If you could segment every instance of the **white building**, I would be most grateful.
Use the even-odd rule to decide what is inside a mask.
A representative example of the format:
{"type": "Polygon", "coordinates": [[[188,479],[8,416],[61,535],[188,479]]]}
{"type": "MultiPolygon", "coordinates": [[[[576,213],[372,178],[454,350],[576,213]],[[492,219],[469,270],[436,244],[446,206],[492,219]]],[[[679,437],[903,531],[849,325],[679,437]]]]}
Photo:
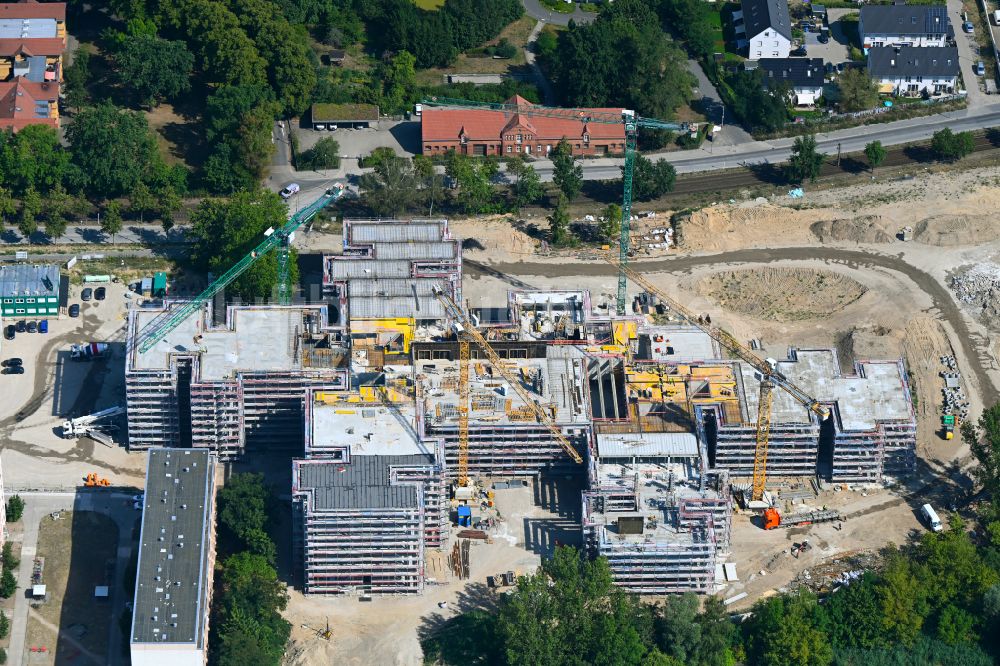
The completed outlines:
{"type": "Polygon", "coordinates": [[[911,6],[903,4],[891,5],[864,5],[860,9],[859,31],[865,53],[874,48],[893,46],[946,47],[949,22],[945,5],[927,5],[911,6]]]}
{"type": "Polygon", "coordinates": [[[759,60],[758,67],[762,72],[764,84],[768,89],[778,89],[785,86],[789,92],[791,103],[796,106],[812,106],[823,93],[824,77],[824,67],[822,58],[764,58],[759,60]]]}
{"type": "Polygon", "coordinates": [[[792,32],[787,0],[742,0],[740,11],[734,13],[735,29],[737,35],[748,48],[750,60],[758,60],[762,58],[788,58],[791,50],[792,32]],[[740,18],[743,22],[739,23],[740,18]]]}
{"type": "Polygon", "coordinates": [[[952,93],[956,88],[959,71],[958,51],[956,47],[882,47],[870,49],[868,53],[868,67],[870,75],[879,85],[880,92],[894,95],[915,96],[925,93],[930,94],[952,93]]]}

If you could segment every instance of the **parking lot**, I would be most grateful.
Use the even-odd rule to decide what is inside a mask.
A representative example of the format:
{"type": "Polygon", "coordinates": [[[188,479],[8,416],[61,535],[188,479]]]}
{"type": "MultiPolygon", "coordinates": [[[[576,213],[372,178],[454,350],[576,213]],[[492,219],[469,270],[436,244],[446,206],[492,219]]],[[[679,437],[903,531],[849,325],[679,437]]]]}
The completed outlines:
{"type": "MultiPolygon", "coordinates": [[[[62,423],[66,418],[84,415],[124,402],[124,339],[127,303],[124,284],[107,284],[105,301],[80,302],[80,286],[71,286],[69,304],[80,304],[80,316],[74,319],[66,315],[48,319],[48,333],[18,333],[13,340],[2,340],[1,359],[21,358],[24,374],[0,374],[0,401],[5,407],[0,423],[5,488],[10,489],[70,489],[81,485],[87,473],[96,472],[109,478],[113,485],[143,485],[143,455],[126,453],[122,446],[106,447],[88,439],[64,439],[61,435],[62,423]],[[107,342],[112,354],[107,358],[95,361],[75,361],[70,359],[70,345],[88,342],[107,342]]],[[[4,326],[13,322],[5,318],[4,326]]]]}
{"type": "Polygon", "coordinates": [[[408,156],[420,152],[420,121],[383,121],[379,123],[378,129],[355,129],[341,128],[335,131],[319,131],[293,123],[292,129],[298,140],[298,149],[300,153],[309,149],[321,138],[328,137],[337,141],[340,147],[340,155],[348,159],[366,156],[379,147],[390,147],[398,154],[408,156]]]}

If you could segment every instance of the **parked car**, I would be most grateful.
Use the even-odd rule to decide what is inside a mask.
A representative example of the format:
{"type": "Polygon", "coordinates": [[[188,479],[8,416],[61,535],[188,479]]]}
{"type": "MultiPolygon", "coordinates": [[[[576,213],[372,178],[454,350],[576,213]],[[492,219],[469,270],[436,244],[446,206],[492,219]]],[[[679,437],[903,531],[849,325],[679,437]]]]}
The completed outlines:
{"type": "Polygon", "coordinates": [[[325,124],[313,124],[313,129],[317,131],[323,131],[327,128],[325,124]]]}
{"type": "Polygon", "coordinates": [[[980,60],[975,63],[974,67],[974,71],[977,76],[984,76],[986,71],[984,62],[980,60]]]}
{"type": "Polygon", "coordinates": [[[137,494],[133,496],[132,495],[131,501],[140,503],[144,501],[144,494],[137,494]]]}
{"type": "Polygon", "coordinates": [[[328,130],[331,131],[336,131],[338,128],[338,126],[334,124],[332,124],[328,126],[328,130]]]}
{"type": "Polygon", "coordinates": [[[9,367],[20,366],[24,364],[21,358],[13,357],[15,358],[6,359],[1,362],[0,363],[3,367],[9,367]]]}
{"type": "Polygon", "coordinates": [[[93,288],[84,288],[81,293],[81,300],[86,302],[91,300],[93,296],[93,288]]]}
{"type": "Polygon", "coordinates": [[[48,320],[41,320],[38,325],[38,332],[44,334],[48,333],[48,320]]]}
{"type": "Polygon", "coordinates": [[[31,321],[27,323],[27,333],[37,333],[38,329],[37,321],[31,321]]]}
{"type": "Polygon", "coordinates": [[[795,50],[791,51],[790,55],[796,57],[804,57],[808,54],[806,45],[802,44],[797,48],[795,50]]]}
{"type": "Polygon", "coordinates": [[[10,340],[14,340],[16,332],[14,325],[7,325],[4,329],[4,335],[5,339],[10,340]]]}
{"type": "Polygon", "coordinates": [[[970,34],[974,32],[974,25],[969,21],[965,21],[962,26],[964,32],[970,34]]]}
{"type": "Polygon", "coordinates": [[[99,301],[105,300],[106,296],[106,287],[98,287],[95,291],[94,298],[99,301]]]}
{"type": "Polygon", "coordinates": [[[25,370],[24,370],[23,366],[10,366],[12,367],[7,367],[2,370],[2,374],[14,375],[17,374],[24,374],[25,370]]]}
{"type": "Polygon", "coordinates": [[[825,32],[821,32],[817,38],[818,42],[822,44],[827,44],[829,41],[829,33],[825,32]]]}
{"type": "Polygon", "coordinates": [[[300,186],[296,183],[291,183],[281,190],[279,194],[282,198],[287,199],[300,191],[300,186]]]}
{"type": "Polygon", "coordinates": [[[71,318],[79,317],[80,311],[80,304],[71,304],[68,310],[68,313],[71,318]]]}
{"type": "Polygon", "coordinates": [[[929,503],[921,506],[921,514],[930,529],[935,532],[941,532],[943,528],[942,524],[937,514],[929,503]]]}
{"type": "Polygon", "coordinates": [[[24,320],[19,320],[16,324],[16,333],[22,333],[26,332],[27,328],[26,321],[24,320]]]}

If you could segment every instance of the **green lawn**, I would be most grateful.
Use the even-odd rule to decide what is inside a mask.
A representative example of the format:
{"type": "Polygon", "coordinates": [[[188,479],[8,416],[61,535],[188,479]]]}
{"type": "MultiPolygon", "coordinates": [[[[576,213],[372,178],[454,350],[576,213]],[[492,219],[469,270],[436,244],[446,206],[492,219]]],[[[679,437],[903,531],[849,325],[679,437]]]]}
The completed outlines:
{"type": "Polygon", "coordinates": [[[435,11],[441,8],[444,4],[444,0],[413,0],[414,4],[420,8],[426,10],[431,11],[435,11]]]}
{"type": "Polygon", "coordinates": [[[571,2],[566,2],[562,0],[541,0],[541,3],[551,10],[562,13],[571,14],[575,12],[575,3],[571,2]]]}

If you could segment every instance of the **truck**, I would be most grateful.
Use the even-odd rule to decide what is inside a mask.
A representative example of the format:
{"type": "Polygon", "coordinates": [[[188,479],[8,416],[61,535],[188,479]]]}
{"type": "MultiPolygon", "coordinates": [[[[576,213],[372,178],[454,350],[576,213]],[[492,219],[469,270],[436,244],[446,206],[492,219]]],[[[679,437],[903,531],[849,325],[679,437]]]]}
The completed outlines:
{"type": "Polygon", "coordinates": [[[106,357],[110,354],[110,346],[106,343],[91,342],[83,344],[75,344],[70,346],[71,359],[79,361],[87,361],[94,360],[106,357]]]}
{"type": "Polygon", "coordinates": [[[941,522],[936,512],[928,502],[921,507],[921,514],[930,529],[935,532],[940,532],[944,529],[941,522]]]}
{"type": "Polygon", "coordinates": [[[763,514],[763,529],[769,530],[781,527],[794,527],[835,521],[842,520],[840,513],[834,510],[819,510],[783,516],[774,507],[768,507],[763,514]]]}
{"type": "Polygon", "coordinates": [[[958,425],[958,418],[953,414],[944,414],[941,419],[942,423],[942,437],[946,440],[953,440],[956,428],[958,425]]]}

